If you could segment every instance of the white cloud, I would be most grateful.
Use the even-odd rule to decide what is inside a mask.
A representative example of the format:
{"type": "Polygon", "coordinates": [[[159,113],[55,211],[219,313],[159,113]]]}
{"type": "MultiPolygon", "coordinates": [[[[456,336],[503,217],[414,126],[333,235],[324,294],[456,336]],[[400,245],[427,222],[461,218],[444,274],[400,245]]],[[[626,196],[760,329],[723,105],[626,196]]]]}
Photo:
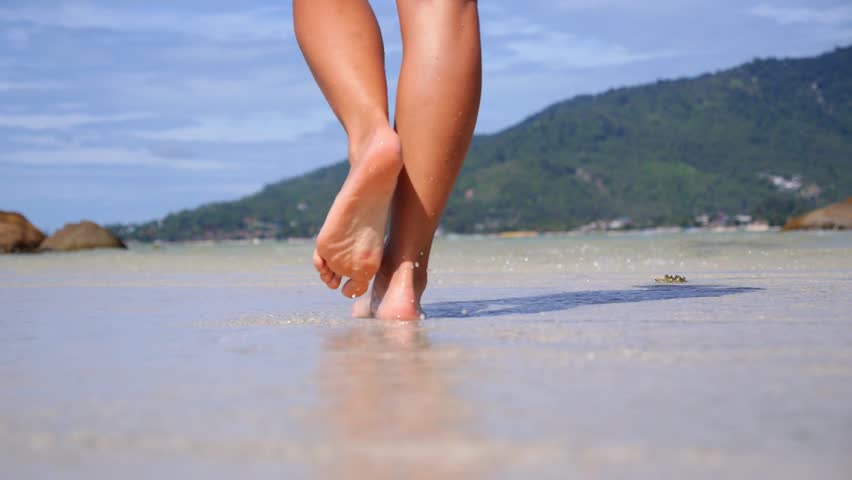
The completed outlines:
{"type": "Polygon", "coordinates": [[[55,105],[57,109],[67,111],[74,111],[85,110],[88,106],[86,103],[77,101],[64,101],[58,103],[55,105]]]}
{"type": "Polygon", "coordinates": [[[63,88],[62,84],[58,82],[44,81],[15,82],[7,81],[0,81],[0,92],[27,91],[39,91],[58,90],[63,88]]]}
{"type": "Polygon", "coordinates": [[[116,148],[69,148],[57,150],[35,150],[0,153],[0,163],[18,164],[40,166],[130,166],[163,167],[179,170],[216,170],[229,167],[225,163],[212,161],[192,159],[174,159],[157,156],[145,150],[116,148]]]}
{"type": "Polygon", "coordinates": [[[124,110],[154,110],[160,113],[182,114],[191,116],[208,115],[212,116],[249,114],[274,109],[292,111],[324,105],[322,94],[311,78],[306,67],[299,66],[298,70],[282,66],[270,67],[263,65],[255,68],[229,69],[212,74],[173,72],[113,73],[101,76],[99,80],[102,94],[108,97],[112,106],[124,110]]]}
{"type": "MultiPolygon", "coordinates": [[[[486,42],[484,65],[487,73],[503,72],[517,65],[536,64],[543,68],[556,69],[564,68],[571,69],[603,67],[621,65],[655,59],[672,57],[680,54],[670,49],[650,51],[634,51],[614,42],[607,42],[552,29],[519,16],[511,17],[505,15],[482,22],[482,34],[491,42],[486,42]]],[[[579,2],[574,5],[590,4],[595,2],[579,2]]]]}
{"type": "Polygon", "coordinates": [[[626,10],[649,12],[674,11],[681,11],[690,4],[708,4],[707,0],[657,0],[638,2],[635,0],[548,0],[547,3],[565,11],[577,12],[608,9],[614,12],[622,12],[626,10]]]}
{"type": "Polygon", "coordinates": [[[177,185],[165,187],[166,191],[178,193],[213,193],[235,195],[243,195],[255,192],[261,189],[263,185],[256,183],[216,183],[205,185],[177,185]]]}
{"type": "Polygon", "coordinates": [[[34,130],[66,129],[88,125],[112,123],[148,118],[151,114],[139,113],[130,113],[111,115],[96,115],[81,113],[47,114],[18,114],[0,113],[0,128],[20,128],[34,130]]]}
{"type": "Polygon", "coordinates": [[[69,142],[67,141],[52,135],[13,135],[8,137],[9,143],[22,144],[34,146],[46,146],[55,147],[66,146],[69,142]]]}
{"type": "Polygon", "coordinates": [[[486,62],[486,69],[491,72],[505,70],[515,65],[536,64],[544,68],[554,68],[577,69],[615,66],[663,58],[670,58],[681,54],[675,50],[633,51],[619,44],[603,42],[595,39],[583,38],[568,33],[546,32],[538,35],[507,40],[502,43],[502,49],[508,53],[495,55],[486,62]]]}
{"type": "Polygon", "coordinates": [[[623,3],[634,3],[635,0],[558,0],[554,2],[559,8],[570,10],[585,10],[595,8],[602,8],[609,7],[623,3]]]}
{"type": "Polygon", "coordinates": [[[782,25],[799,24],[836,24],[852,22],[852,6],[842,6],[820,9],[804,7],[778,7],[767,4],[761,4],[748,10],[749,14],[759,17],[772,20],[782,25]]]}
{"type": "Polygon", "coordinates": [[[256,60],[273,55],[284,56],[287,51],[287,44],[283,42],[256,44],[248,45],[226,44],[205,42],[185,45],[177,45],[163,51],[160,55],[162,59],[169,61],[178,61],[184,63],[191,63],[218,64],[236,62],[243,62],[256,60]]]}
{"type": "Polygon", "coordinates": [[[199,118],[193,125],[163,131],[138,133],[138,137],[157,140],[221,142],[246,143],[281,142],[295,140],[304,135],[319,132],[335,121],[330,111],[323,109],[300,115],[289,115],[273,112],[260,112],[242,116],[212,116],[199,118]]]}
{"type": "Polygon", "coordinates": [[[481,23],[481,31],[484,37],[513,37],[523,35],[534,35],[543,33],[545,29],[540,25],[518,17],[512,18],[501,17],[481,23]]]}
{"type": "Polygon", "coordinates": [[[206,38],[223,41],[276,39],[281,40],[292,38],[292,27],[288,10],[283,8],[257,8],[249,10],[202,14],[190,11],[181,12],[176,9],[155,11],[151,9],[118,9],[114,4],[110,7],[85,3],[64,3],[59,6],[41,8],[37,7],[4,8],[0,13],[0,20],[15,22],[23,22],[45,27],[60,27],[74,29],[101,29],[121,31],[167,31],[177,33],[187,33],[206,38]]]}

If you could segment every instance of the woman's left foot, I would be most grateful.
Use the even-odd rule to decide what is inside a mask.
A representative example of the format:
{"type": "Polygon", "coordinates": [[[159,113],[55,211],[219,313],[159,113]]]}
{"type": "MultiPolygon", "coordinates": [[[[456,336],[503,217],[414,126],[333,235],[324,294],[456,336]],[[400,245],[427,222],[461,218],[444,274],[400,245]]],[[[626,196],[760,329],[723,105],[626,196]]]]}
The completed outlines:
{"type": "Polygon", "coordinates": [[[334,202],[318,235],[313,262],[323,281],[331,288],[337,289],[343,277],[351,277],[341,290],[345,296],[353,298],[365,294],[382,260],[385,230],[389,207],[402,166],[401,148],[398,136],[390,127],[385,125],[375,130],[363,144],[352,148],[352,165],[350,172],[334,202]]]}

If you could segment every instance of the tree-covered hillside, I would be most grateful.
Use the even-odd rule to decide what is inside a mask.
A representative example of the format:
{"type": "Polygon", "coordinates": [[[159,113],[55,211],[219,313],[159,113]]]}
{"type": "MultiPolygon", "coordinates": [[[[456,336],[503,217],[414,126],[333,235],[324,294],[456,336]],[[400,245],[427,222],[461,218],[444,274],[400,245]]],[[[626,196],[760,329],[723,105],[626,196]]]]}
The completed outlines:
{"type": "MultiPolygon", "coordinates": [[[[852,195],[852,48],[843,48],[815,58],[758,60],[737,68],[703,76],[615,90],[558,103],[498,134],[476,137],[442,224],[446,231],[567,230],[598,219],[629,217],[635,226],[689,224],[698,214],[749,214],[779,223],[791,214],[852,195]]],[[[315,235],[348,169],[344,162],[299,177],[283,180],[239,201],[217,203],[173,214],[158,222],[117,228],[128,238],[172,240],[249,235],[286,237],[315,235]]]]}

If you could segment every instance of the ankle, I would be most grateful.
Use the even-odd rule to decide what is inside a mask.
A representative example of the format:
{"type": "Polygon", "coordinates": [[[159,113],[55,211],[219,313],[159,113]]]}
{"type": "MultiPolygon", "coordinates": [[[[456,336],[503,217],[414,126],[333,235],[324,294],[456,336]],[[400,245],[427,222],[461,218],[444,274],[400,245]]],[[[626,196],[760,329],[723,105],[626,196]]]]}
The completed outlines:
{"type": "Polygon", "coordinates": [[[347,129],[349,158],[351,164],[353,165],[361,159],[364,152],[375,140],[377,135],[388,132],[392,132],[396,135],[385,117],[369,123],[363,126],[347,129]]]}
{"type": "Polygon", "coordinates": [[[428,280],[427,267],[416,260],[400,260],[396,262],[384,262],[380,268],[378,274],[384,278],[388,285],[392,285],[400,287],[411,287],[419,295],[425,290],[428,280]]]}

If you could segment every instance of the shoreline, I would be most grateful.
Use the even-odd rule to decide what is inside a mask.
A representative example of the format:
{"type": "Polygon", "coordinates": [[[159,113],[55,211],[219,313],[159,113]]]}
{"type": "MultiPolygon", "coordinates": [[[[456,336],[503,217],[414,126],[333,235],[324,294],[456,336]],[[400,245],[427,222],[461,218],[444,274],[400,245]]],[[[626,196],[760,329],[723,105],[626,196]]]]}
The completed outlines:
{"type": "MultiPolygon", "coordinates": [[[[831,234],[848,232],[852,231],[839,229],[786,231],[782,231],[781,227],[774,226],[764,230],[755,230],[742,227],[659,227],[643,229],[635,229],[591,231],[572,230],[564,231],[535,231],[484,233],[443,233],[435,236],[444,239],[495,239],[508,241],[541,238],[626,236],[637,235],[641,236],[664,235],[739,234],[775,234],[782,233],[786,235],[807,234],[831,234]]],[[[219,245],[246,246],[269,244],[289,244],[304,245],[311,244],[315,241],[315,237],[294,237],[281,239],[266,237],[258,237],[249,239],[222,239],[169,241],[165,240],[146,241],[132,240],[127,241],[129,248],[134,245],[159,246],[185,245],[190,246],[215,246],[219,245]]]]}

